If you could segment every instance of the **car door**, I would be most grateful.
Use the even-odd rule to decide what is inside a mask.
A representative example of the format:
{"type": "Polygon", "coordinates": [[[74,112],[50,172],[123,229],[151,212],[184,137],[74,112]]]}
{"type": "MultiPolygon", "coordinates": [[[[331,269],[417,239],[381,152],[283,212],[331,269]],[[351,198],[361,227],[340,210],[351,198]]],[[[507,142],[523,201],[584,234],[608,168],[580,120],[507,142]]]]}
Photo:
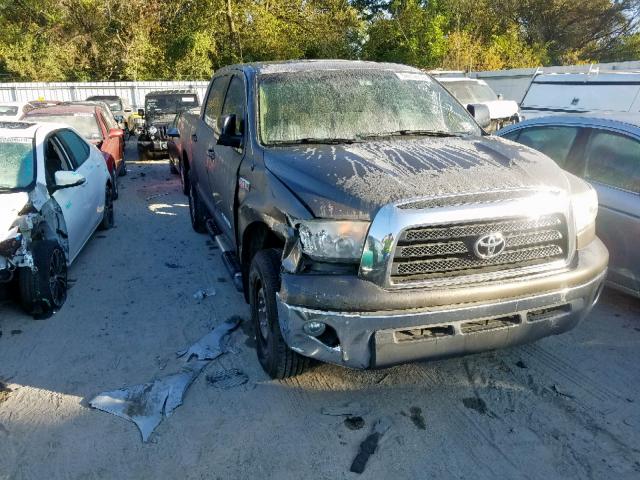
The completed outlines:
{"type": "Polygon", "coordinates": [[[79,211],[83,218],[82,245],[86,242],[102,219],[105,197],[105,183],[104,160],[96,158],[101,154],[92,149],[81,137],[71,130],[65,129],[59,131],[56,135],[60,140],[71,161],[75,171],[84,176],[86,180],[85,184],[79,187],[78,191],[81,196],[81,204],[79,211]]]}
{"type": "Polygon", "coordinates": [[[570,161],[572,150],[582,131],[580,127],[576,126],[547,124],[549,125],[538,125],[522,128],[506,133],[503,137],[525,145],[541,152],[553,159],[561,168],[571,171],[572,166],[570,161]]]}
{"type": "MultiPolygon", "coordinates": [[[[238,182],[238,171],[244,156],[244,141],[241,147],[237,148],[223,145],[215,145],[215,165],[210,172],[210,180],[212,184],[213,196],[215,204],[215,213],[224,232],[229,240],[235,244],[234,214],[235,201],[238,182]]],[[[229,115],[236,115],[237,128],[240,134],[244,134],[246,110],[246,90],[243,76],[236,74],[231,78],[222,110],[222,117],[229,115]]]]}
{"type": "Polygon", "coordinates": [[[110,121],[106,113],[102,109],[98,108],[97,110],[98,122],[103,133],[103,143],[101,147],[102,151],[111,154],[116,164],[116,169],[118,169],[123,159],[123,136],[109,136],[110,129],[118,129],[117,123],[114,121],[110,121]]]}
{"type": "Polygon", "coordinates": [[[71,171],[75,170],[70,158],[58,137],[54,133],[45,138],[44,160],[46,183],[50,194],[60,207],[66,224],[69,248],[69,264],[76,257],[84,242],[86,226],[85,213],[86,205],[85,198],[87,193],[85,185],[56,190],[55,175],[56,171],[71,171]]]}
{"type": "Polygon", "coordinates": [[[637,243],[640,238],[640,139],[615,131],[592,128],[585,146],[584,155],[584,170],[583,177],[591,183],[597,191],[599,200],[599,208],[597,220],[597,233],[609,249],[610,256],[608,281],[631,291],[636,294],[640,293],[640,250],[637,243]]]}
{"type": "Polygon", "coordinates": [[[209,212],[214,212],[215,204],[211,187],[211,180],[215,174],[216,161],[214,149],[219,135],[219,129],[217,122],[220,116],[223,102],[229,80],[227,75],[213,78],[207,97],[202,121],[197,122],[196,130],[192,137],[192,147],[195,160],[192,166],[195,170],[197,182],[195,186],[201,199],[205,204],[209,212]]]}

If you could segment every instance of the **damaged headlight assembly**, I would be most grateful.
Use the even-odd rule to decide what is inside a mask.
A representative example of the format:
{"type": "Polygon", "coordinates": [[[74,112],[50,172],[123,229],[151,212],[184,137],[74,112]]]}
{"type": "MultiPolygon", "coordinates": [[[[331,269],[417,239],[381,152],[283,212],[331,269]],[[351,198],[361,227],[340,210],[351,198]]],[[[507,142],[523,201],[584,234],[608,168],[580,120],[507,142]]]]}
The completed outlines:
{"type": "Polygon", "coordinates": [[[361,221],[308,220],[299,222],[296,226],[298,231],[303,253],[313,260],[324,262],[347,263],[356,263],[360,260],[370,223],[361,221]]]}

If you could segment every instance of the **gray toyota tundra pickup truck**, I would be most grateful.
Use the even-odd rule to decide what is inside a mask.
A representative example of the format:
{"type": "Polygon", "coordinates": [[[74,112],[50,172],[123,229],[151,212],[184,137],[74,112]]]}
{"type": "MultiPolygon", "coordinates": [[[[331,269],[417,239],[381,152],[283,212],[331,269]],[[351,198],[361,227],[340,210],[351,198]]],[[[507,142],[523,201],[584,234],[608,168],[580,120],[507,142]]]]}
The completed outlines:
{"type": "Polygon", "coordinates": [[[200,115],[186,116],[181,135],[192,225],[197,232],[209,232],[221,246],[227,266],[250,305],[259,361],[270,376],[280,378],[302,373],[310,358],[355,368],[379,368],[404,362],[478,352],[528,342],[572,329],[587,315],[601,292],[609,254],[594,232],[598,197],[587,183],[564,171],[542,153],[484,133],[469,111],[483,124],[487,113],[471,105],[468,112],[430,76],[408,66],[349,61],[299,61],[295,62],[235,65],[218,70],[212,78],[200,115]]]}

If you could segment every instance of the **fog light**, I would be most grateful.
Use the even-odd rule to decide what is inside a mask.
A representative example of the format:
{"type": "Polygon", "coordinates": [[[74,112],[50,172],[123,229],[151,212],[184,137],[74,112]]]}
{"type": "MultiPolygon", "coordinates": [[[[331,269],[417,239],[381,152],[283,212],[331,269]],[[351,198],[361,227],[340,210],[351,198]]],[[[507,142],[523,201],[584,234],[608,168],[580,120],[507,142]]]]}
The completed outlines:
{"type": "Polygon", "coordinates": [[[304,324],[303,329],[306,334],[316,337],[322,335],[326,328],[326,324],[321,322],[312,321],[304,324]]]}

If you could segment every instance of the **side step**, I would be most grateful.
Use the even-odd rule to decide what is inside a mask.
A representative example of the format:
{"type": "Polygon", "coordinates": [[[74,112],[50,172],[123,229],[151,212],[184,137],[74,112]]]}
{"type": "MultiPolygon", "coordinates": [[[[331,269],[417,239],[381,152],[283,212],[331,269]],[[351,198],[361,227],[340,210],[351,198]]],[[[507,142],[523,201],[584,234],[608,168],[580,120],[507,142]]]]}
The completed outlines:
{"type": "Polygon", "coordinates": [[[225,266],[232,279],[234,285],[237,291],[242,293],[244,289],[240,264],[232,248],[226,241],[224,236],[212,219],[208,219],[205,224],[207,231],[214,241],[215,241],[222,253],[222,259],[225,266]]]}

